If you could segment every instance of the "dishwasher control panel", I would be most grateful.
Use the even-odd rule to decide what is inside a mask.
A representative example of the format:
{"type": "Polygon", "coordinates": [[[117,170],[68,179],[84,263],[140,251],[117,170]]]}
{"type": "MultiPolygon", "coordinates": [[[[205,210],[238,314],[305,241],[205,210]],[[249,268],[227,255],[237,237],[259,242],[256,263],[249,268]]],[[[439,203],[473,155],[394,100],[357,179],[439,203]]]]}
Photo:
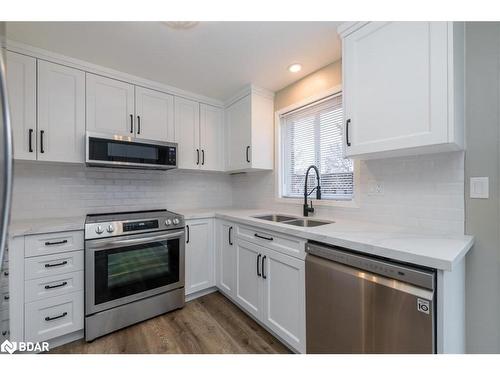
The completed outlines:
{"type": "Polygon", "coordinates": [[[434,290],[434,272],[422,269],[416,268],[390,261],[382,260],[366,255],[360,255],[354,252],[332,246],[308,242],[306,245],[306,253],[356,268],[379,275],[398,280],[423,287],[430,290],[434,290]]]}

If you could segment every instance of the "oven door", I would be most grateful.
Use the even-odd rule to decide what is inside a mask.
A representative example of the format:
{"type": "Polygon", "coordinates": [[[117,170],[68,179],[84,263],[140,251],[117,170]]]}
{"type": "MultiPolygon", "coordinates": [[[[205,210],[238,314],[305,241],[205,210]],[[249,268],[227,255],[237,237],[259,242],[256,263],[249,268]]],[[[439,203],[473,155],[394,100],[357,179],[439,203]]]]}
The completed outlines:
{"type": "Polygon", "coordinates": [[[184,230],[175,230],[177,231],[164,234],[139,234],[114,238],[91,240],[87,240],[85,244],[85,311],[88,315],[171,290],[184,287],[184,268],[185,260],[184,237],[184,230]]]}

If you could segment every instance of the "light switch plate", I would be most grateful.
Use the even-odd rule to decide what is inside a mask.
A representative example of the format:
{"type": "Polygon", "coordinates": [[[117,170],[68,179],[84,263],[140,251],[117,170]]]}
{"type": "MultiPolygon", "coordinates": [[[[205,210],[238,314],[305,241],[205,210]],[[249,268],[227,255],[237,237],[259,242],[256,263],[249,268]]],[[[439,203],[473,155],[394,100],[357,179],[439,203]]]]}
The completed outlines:
{"type": "Polygon", "coordinates": [[[488,199],[489,197],[489,178],[487,177],[471,177],[470,180],[470,198],[488,199]]]}

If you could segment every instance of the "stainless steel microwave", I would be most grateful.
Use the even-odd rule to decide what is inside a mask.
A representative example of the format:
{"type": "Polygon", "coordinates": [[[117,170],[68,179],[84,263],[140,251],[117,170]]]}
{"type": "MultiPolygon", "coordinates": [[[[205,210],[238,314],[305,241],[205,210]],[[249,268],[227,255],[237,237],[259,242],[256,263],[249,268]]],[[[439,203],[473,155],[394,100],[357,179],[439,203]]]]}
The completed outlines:
{"type": "Polygon", "coordinates": [[[86,132],[86,162],[87,166],[104,167],[129,168],[142,169],[156,169],[165,170],[177,168],[177,143],[164,142],[160,141],[141,139],[129,136],[102,134],[103,133],[86,132]]]}

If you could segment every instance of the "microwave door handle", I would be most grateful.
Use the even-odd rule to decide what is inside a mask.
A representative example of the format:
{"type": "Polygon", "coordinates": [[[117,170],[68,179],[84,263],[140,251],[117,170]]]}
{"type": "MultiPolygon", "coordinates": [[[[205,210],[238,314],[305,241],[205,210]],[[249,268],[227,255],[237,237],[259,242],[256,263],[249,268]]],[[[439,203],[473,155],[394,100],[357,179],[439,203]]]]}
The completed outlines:
{"type": "Polygon", "coordinates": [[[170,239],[175,238],[181,238],[184,234],[184,230],[178,231],[164,235],[144,237],[138,238],[117,240],[115,239],[109,239],[97,240],[96,242],[86,245],[90,248],[94,250],[100,250],[119,247],[123,246],[127,246],[141,244],[145,244],[156,241],[161,241],[170,239]]]}

